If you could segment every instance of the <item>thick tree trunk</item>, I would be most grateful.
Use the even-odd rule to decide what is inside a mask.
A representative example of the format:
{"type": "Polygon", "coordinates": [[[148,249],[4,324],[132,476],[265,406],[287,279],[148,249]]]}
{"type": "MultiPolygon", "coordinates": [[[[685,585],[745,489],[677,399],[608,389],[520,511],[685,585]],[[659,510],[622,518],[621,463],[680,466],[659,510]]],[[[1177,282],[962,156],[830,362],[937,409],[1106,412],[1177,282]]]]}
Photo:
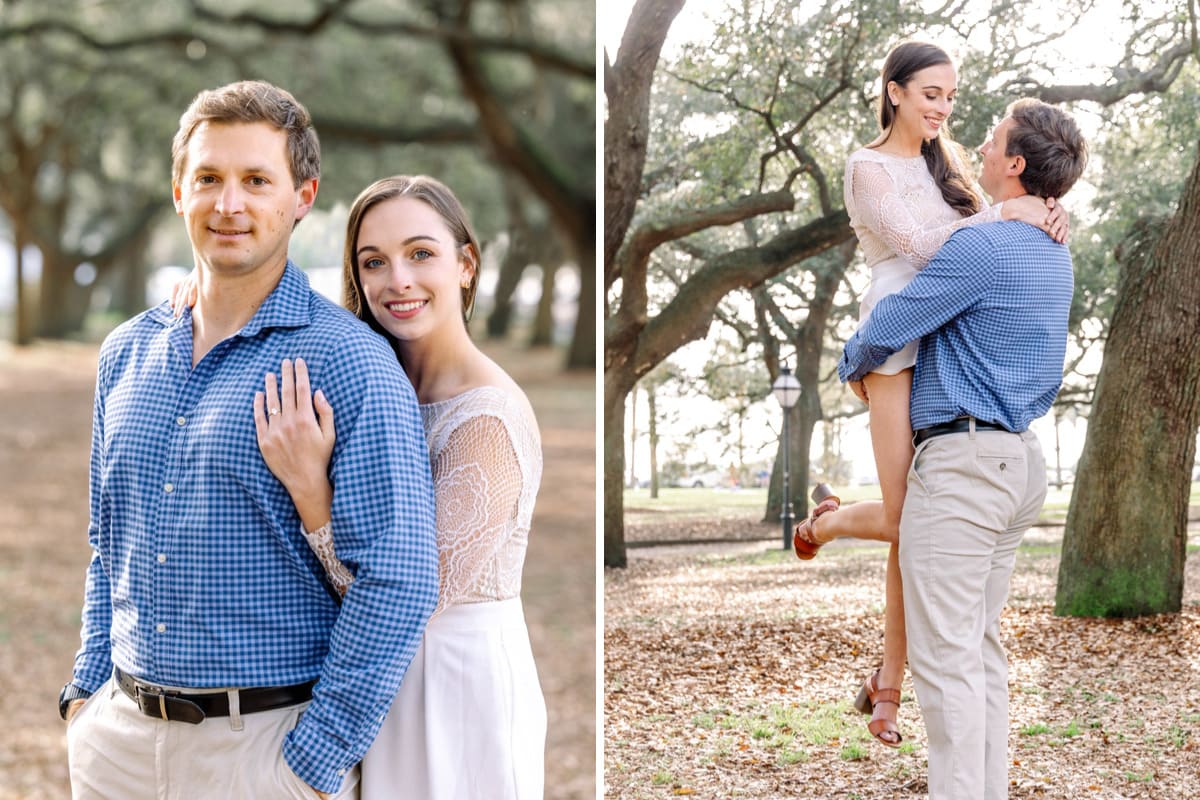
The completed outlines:
{"type": "Polygon", "coordinates": [[[603,397],[604,427],[604,565],[608,567],[625,567],[627,563],[623,523],[623,492],[622,477],[624,473],[624,412],[625,402],[631,387],[614,377],[614,373],[607,373],[605,377],[603,397]]]}
{"type": "Polygon", "coordinates": [[[657,458],[658,435],[657,424],[657,406],[656,402],[658,386],[650,386],[647,391],[648,409],[649,458],[650,468],[650,498],[659,498],[659,478],[657,458]]]}
{"type": "Polygon", "coordinates": [[[574,331],[566,363],[567,369],[579,369],[594,370],[597,364],[596,314],[597,294],[595,248],[592,243],[587,246],[579,248],[577,255],[580,266],[580,287],[578,308],[574,331]]]}
{"type": "Polygon", "coordinates": [[[638,0],[630,12],[614,64],[605,66],[604,89],[609,102],[604,134],[604,263],[606,271],[606,286],[614,282],[616,275],[616,256],[633,218],[643,174],[649,135],[649,110],[652,79],[663,44],[674,19],[684,5],[684,0],[638,0]]]}
{"type": "Polygon", "coordinates": [[[18,226],[14,231],[15,261],[15,309],[13,333],[13,342],[18,346],[24,346],[30,344],[33,339],[33,321],[31,317],[31,306],[24,274],[24,260],[25,238],[18,226]]]}
{"type": "Polygon", "coordinates": [[[64,339],[81,332],[89,305],[91,288],[79,286],[74,279],[74,272],[78,265],[71,260],[62,260],[44,253],[35,327],[37,337],[52,339],[64,339]]]}
{"type": "Polygon", "coordinates": [[[509,230],[509,245],[502,260],[493,299],[493,307],[489,314],[486,325],[487,337],[494,339],[502,339],[508,334],[512,319],[513,306],[512,301],[515,290],[529,261],[528,241],[532,234],[523,216],[510,210],[511,223],[509,230]]]}
{"type": "Polygon", "coordinates": [[[1132,616],[1181,610],[1190,476],[1200,415],[1200,287],[1193,272],[1200,259],[1200,158],[1186,184],[1177,214],[1165,223],[1138,225],[1117,254],[1122,263],[1122,275],[1066,526],[1058,578],[1056,614],[1076,616],[1132,616]]]}
{"type": "Polygon", "coordinates": [[[529,343],[531,347],[547,347],[553,343],[553,317],[552,313],[554,297],[554,288],[556,268],[552,263],[542,263],[542,271],[541,294],[539,298],[529,343]]]}
{"type": "MultiPolygon", "coordinates": [[[[808,514],[808,476],[811,470],[809,454],[811,439],[816,423],[820,418],[819,407],[814,415],[811,403],[806,403],[802,394],[801,400],[789,411],[788,425],[790,442],[789,461],[789,492],[793,518],[799,520],[808,514]]],[[[779,443],[774,462],[768,492],[767,504],[763,518],[764,522],[780,522],[783,510],[782,493],[782,452],[783,442],[779,443]]]]}
{"type": "Polygon", "coordinates": [[[629,443],[627,451],[629,466],[627,487],[637,488],[635,460],[636,460],[636,445],[638,434],[637,415],[638,387],[636,384],[631,391],[629,438],[629,443]]]}

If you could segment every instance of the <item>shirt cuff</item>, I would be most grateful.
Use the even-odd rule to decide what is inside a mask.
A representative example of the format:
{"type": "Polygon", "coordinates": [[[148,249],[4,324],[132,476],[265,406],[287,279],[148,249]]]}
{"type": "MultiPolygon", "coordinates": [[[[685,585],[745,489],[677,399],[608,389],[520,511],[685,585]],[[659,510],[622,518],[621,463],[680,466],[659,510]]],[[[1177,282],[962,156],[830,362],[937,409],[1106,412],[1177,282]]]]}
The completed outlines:
{"type": "Polygon", "coordinates": [[[113,676],[113,667],[111,659],[95,657],[83,662],[77,660],[73,671],[72,683],[84,690],[94,693],[107,681],[113,676]]]}
{"type": "Polygon", "coordinates": [[[336,793],[340,788],[344,778],[358,761],[330,746],[329,742],[310,726],[303,725],[303,714],[299,725],[288,734],[284,740],[282,751],[284,759],[295,774],[316,790],[328,793],[336,793]]]}

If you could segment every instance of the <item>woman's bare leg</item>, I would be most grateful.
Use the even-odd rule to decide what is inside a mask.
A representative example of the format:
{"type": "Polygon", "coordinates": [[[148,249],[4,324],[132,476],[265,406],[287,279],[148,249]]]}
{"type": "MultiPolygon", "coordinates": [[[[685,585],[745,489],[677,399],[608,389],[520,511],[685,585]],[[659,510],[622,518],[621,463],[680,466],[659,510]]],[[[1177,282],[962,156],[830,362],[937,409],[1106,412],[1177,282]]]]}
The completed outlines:
{"type": "MultiPolygon", "coordinates": [[[[872,442],[882,497],[882,502],[858,503],[821,515],[814,527],[814,536],[822,542],[843,535],[891,542],[886,571],[884,650],[877,688],[901,688],[906,657],[906,635],[903,612],[902,583],[898,557],[899,524],[906,490],[907,474],[913,458],[912,435],[909,409],[912,369],[890,376],[871,373],[864,380],[869,400],[869,413],[872,442]]],[[[888,703],[876,707],[872,718],[896,719],[897,708],[888,703]]]]}

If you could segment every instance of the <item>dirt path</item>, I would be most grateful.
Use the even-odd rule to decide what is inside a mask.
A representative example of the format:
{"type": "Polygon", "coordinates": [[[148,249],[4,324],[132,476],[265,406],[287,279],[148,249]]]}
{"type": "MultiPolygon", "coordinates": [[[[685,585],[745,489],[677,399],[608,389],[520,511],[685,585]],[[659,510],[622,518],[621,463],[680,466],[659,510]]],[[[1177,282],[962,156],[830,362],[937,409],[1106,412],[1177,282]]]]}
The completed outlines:
{"type": "MultiPolygon", "coordinates": [[[[54,343],[19,351],[0,345],[0,669],[0,800],[59,800],[68,797],[64,729],[55,709],[58,690],[69,677],[78,636],[83,573],[91,553],[87,545],[87,467],[96,346],[54,343]]],[[[594,378],[588,374],[561,376],[558,354],[492,347],[493,355],[525,386],[538,413],[544,443],[545,475],[535,514],[523,594],[535,655],[549,711],[546,798],[563,800],[595,797],[595,493],[594,378]]]]}
{"type": "MultiPolygon", "coordinates": [[[[881,644],[885,549],[845,539],[804,564],[771,542],[630,549],[628,569],[606,571],[604,645],[604,797],[627,800],[664,797],[786,799],[920,798],[926,796],[926,739],[910,681],[906,676],[899,723],[907,741],[898,752],[869,740],[864,718],[850,707],[860,683],[878,663],[881,644]]],[[[1010,662],[1010,797],[1065,800],[1143,798],[1169,800],[1200,795],[1200,560],[1188,559],[1183,613],[1126,620],[1064,619],[1051,613],[1062,529],[1037,529],[1026,536],[1001,627],[1010,662]]]]}

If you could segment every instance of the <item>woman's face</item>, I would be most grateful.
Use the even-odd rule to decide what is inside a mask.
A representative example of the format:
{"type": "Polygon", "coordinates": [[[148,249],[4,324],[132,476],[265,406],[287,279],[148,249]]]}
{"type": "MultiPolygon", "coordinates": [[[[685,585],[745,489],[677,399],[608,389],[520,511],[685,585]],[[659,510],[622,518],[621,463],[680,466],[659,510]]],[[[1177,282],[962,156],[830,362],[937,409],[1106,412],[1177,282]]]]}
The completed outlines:
{"type": "Polygon", "coordinates": [[[938,136],[945,121],[951,115],[957,92],[956,69],[947,63],[934,65],[915,72],[904,87],[889,81],[888,92],[891,102],[896,105],[893,128],[928,141],[938,136]]]}
{"type": "Polygon", "coordinates": [[[357,240],[356,265],[368,309],[383,328],[400,341],[417,341],[446,325],[463,325],[461,287],[473,277],[474,265],[460,255],[460,250],[442,217],[421,199],[401,196],[382,201],[368,210],[362,219],[357,240]]]}

